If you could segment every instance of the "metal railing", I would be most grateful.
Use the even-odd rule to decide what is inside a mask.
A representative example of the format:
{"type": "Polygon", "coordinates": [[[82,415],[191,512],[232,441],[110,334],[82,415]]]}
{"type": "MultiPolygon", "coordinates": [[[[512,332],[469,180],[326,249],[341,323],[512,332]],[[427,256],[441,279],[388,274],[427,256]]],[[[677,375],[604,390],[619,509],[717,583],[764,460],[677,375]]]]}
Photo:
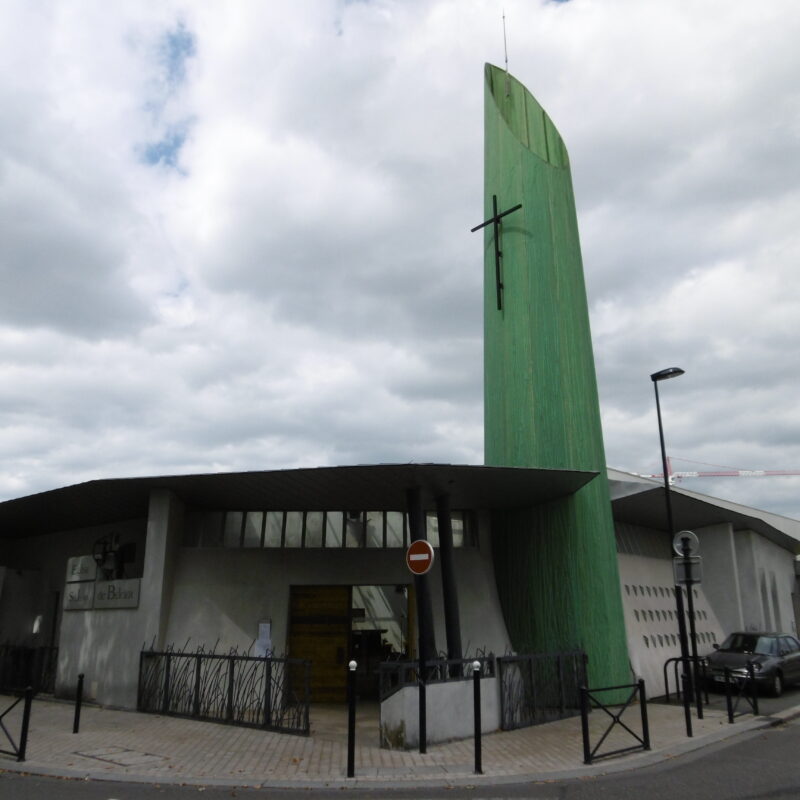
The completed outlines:
{"type": "MultiPolygon", "coordinates": [[[[673,678],[675,686],[675,692],[678,702],[682,697],[682,683],[679,677],[679,666],[683,660],[681,656],[668,658],[664,663],[663,671],[664,685],[664,699],[666,703],[670,703],[669,668],[672,665],[673,678]]],[[[707,688],[708,686],[708,660],[704,657],[698,657],[695,663],[693,673],[693,685],[697,686],[698,681],[705,698],[705,704],[708,705],[709,699],[707,688]]],[[[695,660],[691,657],[688,657],[686,662],[690,664],[695,660]]]]}
{"type": "Polygon", "coordinates": [[[302,735],[310,733],[309,716],[311,664],[308,660],[211,653],[143,650],[140,655],[140,662],[137,707],[140,711],[200,719],[302,735]]]}
{"type": "Polygon", "coordinates": [[[584,762],[589,765],[595,760],[640,750],[650,750],[649,728],[647,714],[647,705],[644,680],[640,680],[635,684],[590,689],[584,686],[580,687],[580,692],[584,762]],[[611,721],[593,749],[591,746],[588,715],[592,708],[600,709],[610,717],[611,721]],[[610,734],[618,725],[636,740],[637,744],[601,753],[597,752],[610,734]],[[642,735],[640,736],[622,721],[622,717],[638,694],[641,716],[642,735]],[[601,692],[617,692],[628,689],[632,690],[626,701],[620,706],[610,706],[603,703],[596,695],[601,692]],[[611,708],[619,708],[617,713],[612,712],[611,708]]]}
{"type": "Polygon", "coordinates": [[[510,730],[534,725],[578,715],[580,711],[580,687],[587,683],[587,655],[580,651],[563,653],[533,654],[499,657],[497,661],[500,679],[501,717],[501,729],[510,730]]]}
{"type": "MultiPolygon", "coordinates": [[[[472,663],[477,660],[481,665],[481,676],[486,677],[495,677],[495,656],[484,656],[484,657],[464,659],[437,659],[425,662],[424,669],[425,684],[432,684],[473,679],[472,663]]],[[[405,686],[417,686],[419,678],[419,661],[389,661],[378,664],[379,682],[379,700],[384,700],[405,686]]]]}
{"type": "Polygon", "coordinates": [[[733,723],[735,717],[750,713],[756,716],[759,715],[758,692],[753,661],[748,661],[745,668],[748,676],[744,678],[734,675],[731,669],[727,667],[724,668],[723,677],[726,700],[726,707],[729,723],[733,723]],[[738,711],[739,704],[743,697],[750,707],[750,711],[738,711]]]}
{"type": "Polygon", "coordinates": [[[35,693],[45,693],[52,694],[54,690],[58,653],[58,647],[33,647],[5,643],[0,646],[0,691],[21,691],[28,687],[32,688],[35,693]]]}

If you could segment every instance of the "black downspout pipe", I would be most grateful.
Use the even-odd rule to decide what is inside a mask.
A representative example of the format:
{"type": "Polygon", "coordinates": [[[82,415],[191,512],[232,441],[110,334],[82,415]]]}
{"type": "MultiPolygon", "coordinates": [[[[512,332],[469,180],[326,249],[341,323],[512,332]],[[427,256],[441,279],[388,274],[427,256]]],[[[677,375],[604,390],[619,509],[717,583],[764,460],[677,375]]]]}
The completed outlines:
{"type": "MultiPolygon", "coordinates": [[[[439,538],[439,551],[447,645],[448,660],[459,660],[463,658],[461,638],[458,597],[454,561],[451,512],[449,495],[445,494],[436,497],[439,538]]],[[[460,674],[461,670],[460,665],[452,665],[450,670],[460,674]]]]}
{"type": "MultiPolygon", "coordinates": [[[[429,574],[413,576],[416,596],[418,631],[418,656],[421,663],[428,663],[436,658],[436,649],[433,622],[432,601],[429,574]]],[[[406,493],[409,515],[410,541],[427,540],[425,518],[422,504],[421,489],[417,487],[408,489],[406,493]]]]}

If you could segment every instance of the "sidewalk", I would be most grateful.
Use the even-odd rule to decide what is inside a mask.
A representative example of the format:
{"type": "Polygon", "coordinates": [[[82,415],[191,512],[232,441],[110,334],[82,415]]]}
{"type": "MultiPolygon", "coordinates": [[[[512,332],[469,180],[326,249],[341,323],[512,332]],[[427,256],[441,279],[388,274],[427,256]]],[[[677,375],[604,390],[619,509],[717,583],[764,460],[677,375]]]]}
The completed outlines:
{"type": "MultiPolygon", "coordinates": [[[[651,750],[602,760],[590,766],[584,766],[580,717],[508,732],[498,732],[482,736],[482,775],[474,774],[473,739],[429,746],[425,756],[415,751],[388,751],[377,746],[377,706],[359,709],[354,778],[346,778],[347,748],[345,710],[311,706],[312,736],[302,737],[164,716],[83,706],[79,734],[72,734],[73,704],[38,698],[34,700],[25,763],[0,754],[0,770],[88,779],[203,785],[310,788],[315,787],[393,787],[479,785],[597,775],[650,764],[755,728],[766,727],[800,714],[800,705],[773,717],[739,716],[731,726],[722,712],[708,709],[704,721],[693,718],[694,738],[686,738],[682,708],[649,703],[651,750]]],[[[602,747],[602,752],[636,744],[630,736],[617,725],[602,747]]],[[[593,747],[611,720],[607,714],[597,710],[589,716],[593,747]]],[[[17,741],[19,735],[22,703],[2,721],[17,741]]],[[[641,735],[639,708],[628,709],[622,721],[641,735]]],[[[0,710],[7,708],[11,698],[0,695],[0,710]]]]}

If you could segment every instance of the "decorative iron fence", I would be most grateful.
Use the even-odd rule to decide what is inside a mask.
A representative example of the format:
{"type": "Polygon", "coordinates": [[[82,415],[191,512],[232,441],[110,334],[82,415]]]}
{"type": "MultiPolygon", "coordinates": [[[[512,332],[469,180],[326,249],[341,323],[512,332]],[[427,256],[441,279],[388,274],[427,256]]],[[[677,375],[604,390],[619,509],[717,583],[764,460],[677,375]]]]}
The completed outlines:
{"type": "Polygon", "coordinates": [[[312,663],[306,660],[208,653],[200,651],[195,653],[143,650],[140,655],[139,681],[137,707],[140,711],[188,717],[302,735],[309,735],[310,672],[312,663]]]}
{"type": "Polygon", "coordinates": [[[587,682],[587,657],[585,653],[578,651],[569,653],[535,654],[497,657],[501,688],[501,729],[510,730],[539,724],[580,714],[580,687],[587,682]]]}
{"type": "MultiPolygon", "coordinates": [[[[486,677],[495,677],[495,658],[491,655],[465,659],[437,659],[425,663],[425,680],[427,684],[473,679],[473,662],[477,660],[481,665],[481,676],[486,677]]],[[[419,673],[419,661],[390,661],[378,664],[379,676],[379,697],[382,701],[403,687],[417,684],[419,673]]]]}
{"type": "Polygon", "coordinates": [[[53,693],[54,689],[58,655],[58,647],[32,647],[8,644],[1,644],[0,649],[0,691],[20,691],[30,686],[35,693],[53,693]]]}

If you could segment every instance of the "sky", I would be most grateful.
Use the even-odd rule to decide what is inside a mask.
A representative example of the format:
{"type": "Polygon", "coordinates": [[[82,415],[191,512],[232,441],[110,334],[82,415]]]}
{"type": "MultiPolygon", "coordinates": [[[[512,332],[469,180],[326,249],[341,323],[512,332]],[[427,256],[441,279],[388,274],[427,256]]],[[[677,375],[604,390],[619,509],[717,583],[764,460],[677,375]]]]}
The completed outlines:
{"type": "MultiPolygon", "coordinates": [[[[482,240],[468,232],[483,216],[483,64],[504,64],[503,12],[510,70],[546,108],[568,147],[576,196],[608,465],[642,474],[662,471],[651,372],[678,365],[686,375],[660,385],[666,440],[675,470],[756,469],[800,471],[800,223],[800,6],[793,0],[568,0],[296,0],[285,2],[146,0],[4,0],[0,50],[0,501],[95,478],[393,462],[482,463],[482,240]]],[[[800,519],[800,476],[685,480],[684,487],[800,519]]]]}

